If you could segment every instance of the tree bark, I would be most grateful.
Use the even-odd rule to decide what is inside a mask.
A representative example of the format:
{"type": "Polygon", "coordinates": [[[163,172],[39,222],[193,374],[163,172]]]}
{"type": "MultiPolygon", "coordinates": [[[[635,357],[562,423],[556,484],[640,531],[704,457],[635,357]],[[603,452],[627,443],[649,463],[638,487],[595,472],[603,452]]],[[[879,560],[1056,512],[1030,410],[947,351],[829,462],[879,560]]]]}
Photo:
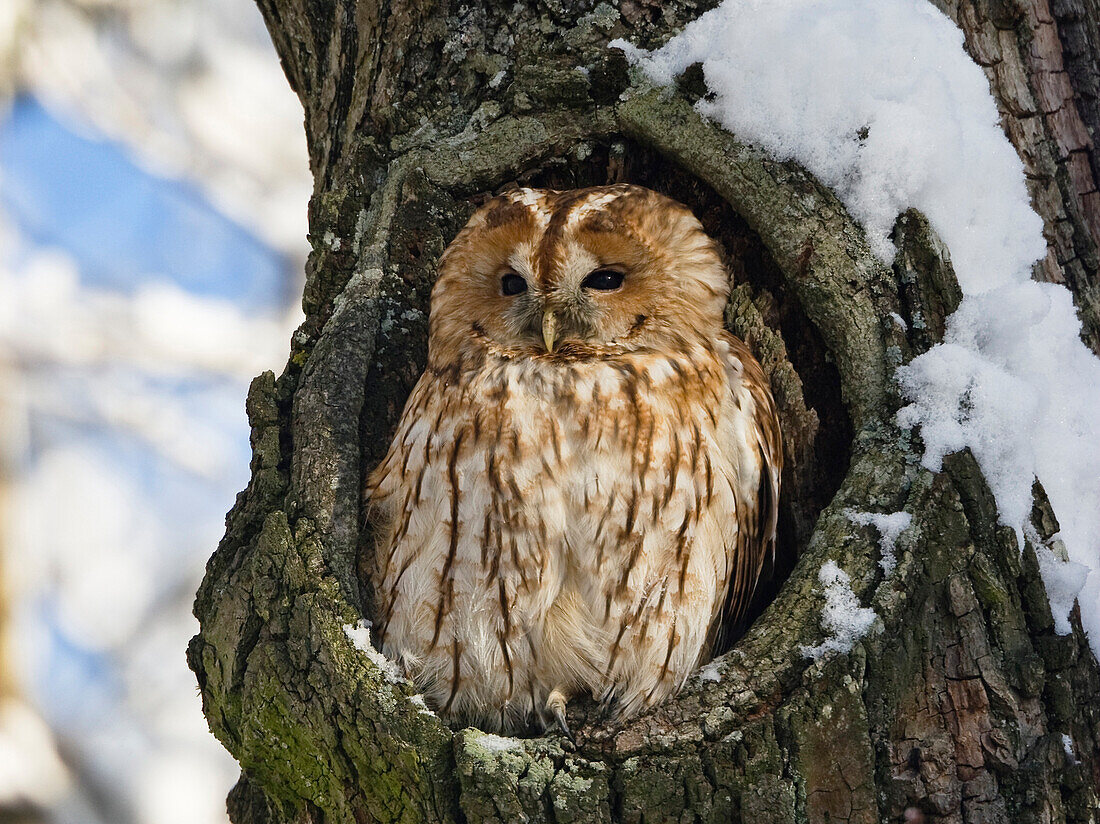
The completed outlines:
{"type": "MultiPolygon", "coordinates": [[[[463,821],[1095,822],[1100,790],[1100,673],[1074,612],[1072,635],[1056,636],[1033,548],[1000,524],[989,489],[968,452],[950,457],[939,474],[920,467],[920,438],[897,427],[893,369],[935,343],[960,296],[945,249],[919,213],[901,215],[894,232],[899,254],[891,268],[878,261],[836,197],[795,164],[775,162],[694,113],[699,78],[690,70],[672,93],[649,89],[606,44],[619,35],[646,47],[658,45],[699,14],[706,4],[625,0],[617,11],[605,3],[436,4],[428,0],[259,0],[288,77],[302,102],[315,182],[303,323],[282,376],[258,376],[247,396],[253,443],[252,480],[238,500],[195,603],[202,629],[188,650],[212,730],[243,766],[228,806],[234,824],[273,822],[463,821]],[[772,382],[788,440],[780,563],[750,628],[707,674],[693,678],[679,697],[614,729],[578,715],[576,745],[557,735],[501,742],[472,729],[452,731],[350,641],[345,628],[371,615],[370,593],[357,572],[370,543],[360,493],[365,474],[383,454],[426,356],[428,296],[438,257],[481,198],[515,181],[564,188],[623,180],[649,185],[690,204],[728,253],[735,284],[726,319],[755,348],[772,382]],[[819,569],[830,558],[849,574],[860,602],[878,614],[873,630],[847,654],[813,660],[803,650],[822,639],[819,569]],[[885,576],[878,535],[850,519],[850,511],[909,512],[914,520],[896,546],[897,568],[885,576]]],[[[965,31],[969,50],[987,69],[1046,227],[1051,252],[1036,274],[1071,286],[1094,347],[1098,337],[1096,149],[1097,3],[978,0],[944,6],[965,31]]],[[[1045,542],[1058,528],[1038,486],[1033,524],[1045,542]]]]}

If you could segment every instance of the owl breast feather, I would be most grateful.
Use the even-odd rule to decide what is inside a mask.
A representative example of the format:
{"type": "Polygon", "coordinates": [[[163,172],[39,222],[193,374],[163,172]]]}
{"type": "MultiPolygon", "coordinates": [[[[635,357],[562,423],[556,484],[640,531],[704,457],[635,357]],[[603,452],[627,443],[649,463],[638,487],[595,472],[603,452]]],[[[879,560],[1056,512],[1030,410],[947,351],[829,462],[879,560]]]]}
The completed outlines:
{"type": "Polygon", "coordinates": [[[457,374],[427,370],[410,396],[389,453],[367,481],[375,540],[372,582],[383,652],[400,662],[433,707],[447,717],[491,729],[518,731],[542,714],[553,696],[590,692],[622,715],[631,715],[676,690],[704,656],[737,562],[739,531],[747,532],[763,469],[754,437],[752,397],[732,384],[720,347],[700,343],[673,354],[634,353],[614,358],[568,361],[487,356],[480,365],[457,374]]]}

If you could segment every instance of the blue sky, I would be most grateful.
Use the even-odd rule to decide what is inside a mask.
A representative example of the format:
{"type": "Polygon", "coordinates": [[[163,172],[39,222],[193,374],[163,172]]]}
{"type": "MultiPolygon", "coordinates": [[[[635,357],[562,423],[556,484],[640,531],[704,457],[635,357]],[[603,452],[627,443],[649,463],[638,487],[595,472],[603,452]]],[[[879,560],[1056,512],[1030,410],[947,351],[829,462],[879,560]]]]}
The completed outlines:
{"type": "Polygon", "coordinates": [[[128,293],[149,276],[167,279],[193,294],[226,298],[253,309],[273,309],[286,305],[286,263],[280,254],[215,209],[195,187],[185,182],[156,177],[135,164],[120,145],[73,131],[33,97],[18,98],[8,118],[0,124],[0,204],[25,238],[38,245],[61,248],[77,259],[85,283],[128,293]]]}

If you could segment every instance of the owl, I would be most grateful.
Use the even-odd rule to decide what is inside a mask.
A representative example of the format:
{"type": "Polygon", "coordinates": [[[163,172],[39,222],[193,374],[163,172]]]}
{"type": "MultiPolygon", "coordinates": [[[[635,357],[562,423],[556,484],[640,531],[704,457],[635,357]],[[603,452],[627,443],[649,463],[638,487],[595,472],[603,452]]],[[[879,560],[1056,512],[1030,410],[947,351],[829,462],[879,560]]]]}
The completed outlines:
{"type": "Polygon", "coordinates": [[[745,344],[722,327],[730,280],[715,243],[686,206],[633,184],[568,191],[517,189],[481,206],[442,256],[431,298],[428,364],[408,399],[387,454],[367,479],[365,493],[376,543],[369,573],[376,598],[376,634],[384,653],[401,664],[431,707],[449,721],[512,734],[558,725],[568,734],[565,709],[571,698],[589,692],[612,718],[626,719],[672,695],[710,654],[721,624],[742,615],[775,540],[782,453],[776,409],[763,372],[745,344]]]}

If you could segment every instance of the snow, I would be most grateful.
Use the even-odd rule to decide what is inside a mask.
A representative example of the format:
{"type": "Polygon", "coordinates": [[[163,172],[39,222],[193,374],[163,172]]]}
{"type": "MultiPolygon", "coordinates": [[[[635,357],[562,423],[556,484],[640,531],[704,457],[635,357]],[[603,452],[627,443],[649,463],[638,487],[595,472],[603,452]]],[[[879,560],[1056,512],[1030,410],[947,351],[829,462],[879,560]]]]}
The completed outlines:
{"type": "MultiPolygon", "coordinates": [[[[1070,562],[1090,569],[1079,595],[1083,622],[1095,654],[1100,651],[1100,363],[1083,344],[1069,292],[1062,286],[1031,281],[1032,266],[1047,253],[1040,217],[1031,209],[1020,159],[1004,135],[984,72],[965,55],[962,32],[927,0],[725,0],[653,53],[614,41],[655,83],[668,84],[691,64],[701,63],[710,94],[697,104],[698,111],[781,159],[795,159],[835,191],[864,228],[872,250],[887,262],[895,251],[888,237],[897,215],[911,206],[922,211],[948,247],[965,298],[949,320],[944,342],[897,371],[907,405],[898,416],[903,427],[919,427],[925,444],[924,466],[938,472],[944,455],[969,446],[994,492],[1001,521],[1015,530],[1022,543],[1028,525],[1033,478],[1041,480],[1059,520],[1070,562]]],[[[1054,590],[1061,585],[1056,565],[1046,565],[1043,582],[1054,590]]]]}
{"type": "Polygon", "coordinates": [[[1068,634],[1072,631],[1070,616],[1074,603],[1084,588],[1089,574],[1089,567],[1066,559],[1064,545],[1059,546],[1060,542],[1052,541],[1052,545],[1062,550],[1059,554],[1050,546],[1037,546],[1036,553],[1039,567],[1047,592],[1055,625],[1056,633],[1062,635],[1068,634]]]}
{"type": "Polygon", "coordinates": [[[21,360],[92,369],[111,363],[178,375],[212,371],[243,382],[264,369],[277,365],[285,354],[288,331],[297,316],[276,317],[248,314],[229,300],[190,294],[172,283],[149,279],[141,284],[129,295],[85,285],[75,261],[58,251],[26,250],[23,255],[6,255],[11,274],[0,273],[0,329],[13,352],[8,353],[21,360]]]}
{"type": "Polygon", "coordinates": [[[699,669],[698,674],[698,678],[704,682],[720,682],[721,676],[719,662],[715,660],[710,662],[699,669]]]}
{"type": "Polygon", "coordinates": [[[814,646],[801,646],[802,655],[818,660],[832,654],[845,654],[850,652],[855,643],[866,635],[877,617],[873,609],[860,607],[859,602],[851,588],[851,578],[831,559],[823,563],[817,578],[824,588],[825,602],[822,618],[822,626],[828,634],[823,642],[814,646]]]}
{"type": "Polygon", "coordinates": [[[413,694],[409,700],[417,707],[419,714],[437,717],[435,713],[427,704],[423,695],[421,694],[413,694]]]}
{"type": "Polygon", "coordinates": [[[366,655],[371,662],[381,671],[388,682],[398,684],[405,680],[400,668],[396,663],[374,648],[370,640],[370,633],[371,623],[365,619],[360,619],[357,623],[343,625],[345,634],[355,647],[366,655]]]}
{"type": "Polygon", "coordinates": [[[1061,738],[1064,751],[1071,765],[1075,765],[1079,764],[1074,751],[1073,742],[1071,736],[1067,734],[1062,734],[1061,738]]]}
{"type": "MultiPolygon", "coordinates": [[[[1040,479],[1060,524],[1060,536],[1068,555],[1064,561],[1049,555],[1039,564],[1054,612],[1065,616],[1072,601],[1066,582],[1088,572],[1078,591],[1082,620],[1094,653],[1100,655],[1100,369],[1100,361],[1079,341],[1080,326],[1068,291],[1061,286],[1024,280],[982,295],[967,295],[956,313],[949,318],[945,342],[899,370],[899,382],[911,403],[898,414],[902,425],[919,425],[926,448],[923,465],[937,471],[944,456],[967,445],[973,451],[996,499],[1001,521],[1014,528],[1020,541],[1029,530],[1033,477],[1040,479]]],[[[1058,632],[1070,632],[1069,620],[1058,620],[1058,632]]]]}
{"type": "Polygon", "coordinates": [[[911,525],[912,517],[910,513],[900,512],[884,514],[864,512],[847,509],[844,513],[847,518],[854,523],[864,526],[872,525],[879,531],[881,556],[879,564],[885,575],[890,575],[896,567],[896,557],[894,551],[897,540],[904,531],[911,525]]]}

